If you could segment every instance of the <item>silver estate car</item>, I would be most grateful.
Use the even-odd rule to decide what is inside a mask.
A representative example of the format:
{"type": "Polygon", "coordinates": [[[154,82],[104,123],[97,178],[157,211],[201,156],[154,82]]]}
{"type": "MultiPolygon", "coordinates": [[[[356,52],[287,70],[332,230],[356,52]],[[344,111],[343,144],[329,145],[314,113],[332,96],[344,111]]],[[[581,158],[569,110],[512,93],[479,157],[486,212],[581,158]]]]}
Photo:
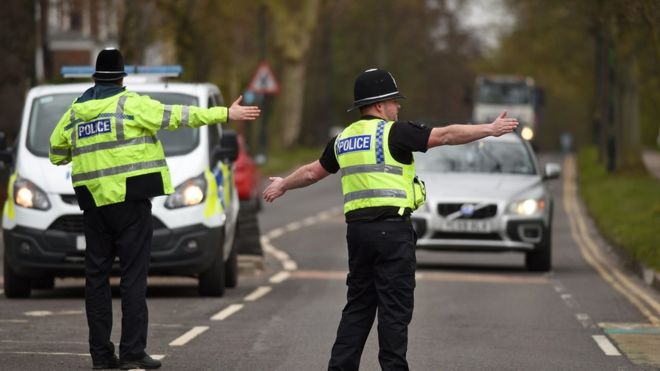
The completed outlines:
{"type": "Polygon", "coordinates": [[[547,271],[551,269],[551,238],[553,206],[551,197],[544,184],[545,180],[559,177],[561,169],[558,164],[550,163],[541,171],[531,146],[515,132],[499,137],[489,137],[468,144],[435,148],[425,153],[415,153],[417,175],[427,183],[427,202],[412,214],[413,225],[418,235],[417,249],[486,252],[517,251],[525,253],[526,269],[533,271],[547,271]]]}

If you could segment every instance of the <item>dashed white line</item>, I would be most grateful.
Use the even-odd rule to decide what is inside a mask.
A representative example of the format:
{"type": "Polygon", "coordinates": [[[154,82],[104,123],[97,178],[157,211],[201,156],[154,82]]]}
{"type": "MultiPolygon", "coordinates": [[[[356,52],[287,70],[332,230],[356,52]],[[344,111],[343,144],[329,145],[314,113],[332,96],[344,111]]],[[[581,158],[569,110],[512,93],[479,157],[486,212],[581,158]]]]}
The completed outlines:
{"type": "Polygon", "coordinates": [[[301,228],[302,226],[303,225],[299,222],[292,222],[285,226],[285,230],[288,232],[292,232],[297,230],[301,228]]]}
{"type": "Polygon", "coordinates": [[[27,323],[28,321],[29,320],[19,319],[0,319],[0,323],[27,323]]]}
{"type": "Polygon", "coordinates": [[[290,272],[286,271],[280,271],[280,272],[272,276],[269,280],[270,283],[280,283],[286,280],[291,276],[290,272]]]}
{"type": "Polygon", "coordinates": [[[317,218],[313,216],[305,218],[302,222],[302,225],[306,227],[314,224],[317,222],[317,218]]]}
{"type": "Polygon", "coordinates": [[[298,267],[296,262],[290,259],[286,259],[288,260],[283,261],[283,268],[288,271],[292,271],[297,270],[298,267]]]}
{"type": "Polygon", "coordinates": [[[224,320],[233,314],[237,312],[243,308],[245,306],[242,304],[233,304],[231,305],[217,313],[213,316],[212,315],[211,320],[217,321],[220,320],[224,320]]]}
{"type": "Polygon", "coordinates": [[[166,355],[155,354],[150,356],[152,357],[152,358],[156,360],[160,360],[164,359],[166,355]]]}
{"type": "Polygon", "coordinates": [[[272,290],[272,288],[268,286],[261,286],[256,289],[250,294],[243,299],[246,301],[255,301],[268,293],[272,290]]]}
{"type": "Polygon", "coordinates": [[[621,354],[618,350],[609,340],[606,336],[602,335],[592,335],[593,338],[604,353],[609,356],[621,356],[621,354]]]}
{"type": "Polygon", "coordinates": [[[588,314],[582,313],[577,313],[576,316],[577,319],[584,328],[594,328],[596,327],[592,320],[591,319],[588,314]]]}
{"type": "Polygon", "coordinates": [[[274,239],[279,237],[285,233],[284,229],[280,228],[276,228],[267,233],[267,235],[266,237],[270,239],[274,239]]]}
{"type": "Polygon", "coordinates": [[[183,346],[196,337],[209,329],[209,326],[195,326],[187,332],[169,343],[169,346],[183,346]]]}

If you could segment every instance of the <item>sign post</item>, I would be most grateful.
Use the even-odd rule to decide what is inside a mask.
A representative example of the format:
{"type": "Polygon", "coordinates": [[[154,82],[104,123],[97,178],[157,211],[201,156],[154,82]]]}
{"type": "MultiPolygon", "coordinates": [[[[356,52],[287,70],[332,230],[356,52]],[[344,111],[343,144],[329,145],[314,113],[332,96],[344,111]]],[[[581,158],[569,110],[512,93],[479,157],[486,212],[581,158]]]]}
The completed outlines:
{"type": "Polygon", "coordinates": [[[247,90],[252,92],[258,97],[257,100],[261,104],[262,114],[259,139],[260,148],[260,152],[255,159],[259,164],[265,162],[265,156],[267,145],[267,123],[269,112],[269,102],[266,98],[267,95],[275,95],[279,93],[280,89],[279,84],[270,66],[266,61],[262,61],[257,68],[248,86],[247,90]]]}

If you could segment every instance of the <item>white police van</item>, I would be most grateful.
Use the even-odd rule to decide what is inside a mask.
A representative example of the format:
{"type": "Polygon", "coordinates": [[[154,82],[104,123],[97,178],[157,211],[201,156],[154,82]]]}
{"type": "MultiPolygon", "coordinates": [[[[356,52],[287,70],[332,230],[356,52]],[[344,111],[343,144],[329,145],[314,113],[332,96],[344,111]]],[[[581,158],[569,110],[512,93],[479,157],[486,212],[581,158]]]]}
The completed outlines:
{"type": "MultiPolygon", "coordinates": [[[[46,289],[54,287],[54,277],[84,276],[84,260],[85,240],[83,232],[82,213],[77,204],[71,181],[71,165],[57,166],[51,164],[48,157],[49,139],[53,128],[72,102],[90,87],[90,83],[67,84],[39,86],[31,89],[26,98],[19,134],[13,148],[8,149],[4,135],[0,135],[0,158],[11,168],[2,220],[4,247],[4,290],[7,297],[28,297],[33,288],[46,289]]],[[[152,202],[154,229],[149,275],[176,275],[198,277],[200,295],[222,296],[225,288],[237,285],[237,219],[239,204],[231,167],[238,154],[236,134],[218,124],[195,129],[185,127],[175,131],[160,131],[157,135],[164,148],[176,193],[154,198],[152,202]]],[[[128,89],[149,96],[164,103],[209,107],[225,104],[218,86],[205,83],[174,83],[145,77],[146,68],[126,66],[129,75],[123,80],[128,89]]],[[[94,69],[69,70],[70,75],[90,76],[94,69]]],[[[161,76],[181,73],[179,68],[156,70],[161,76]]]]}

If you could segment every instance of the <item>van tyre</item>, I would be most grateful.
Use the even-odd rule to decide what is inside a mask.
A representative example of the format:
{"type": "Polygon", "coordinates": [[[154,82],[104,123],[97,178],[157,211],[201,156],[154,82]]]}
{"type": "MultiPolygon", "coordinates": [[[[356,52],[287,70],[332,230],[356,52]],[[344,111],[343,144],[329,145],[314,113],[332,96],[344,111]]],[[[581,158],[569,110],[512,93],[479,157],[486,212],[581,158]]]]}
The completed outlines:
{"type": "Polygon", "coordinates": [[[201,296],[207,296],[220,297],[224,295],[225,285],[225,273],[222,247],[220,247],[215,260],[211,267],[206,271],[200,274],[198,281],[198,289],[201,296]]]}
{"type": "Polygon", "coordinates": [[[550,270],[552,266],[551,259],[551,245],[552,247],[551,238],[551,226],[543,230],[543,236],[541,242],[537,245],[536,245],[534,250],[526,253],[525,262],[527,270],[538,272],[545,272],[550,270]]]}
{"type": "Polygon", "coordinates": [[[236,288],[238,281],[238,264],[237,255],[239,236],[239,228],[237,225],[235,232],[234,238],[232,244],[230,254],[225,264],[225,287],[232,288],[236,288]]]}
{"type": "Polygon", "coordinates": [[[26,298],[30,296],[31,290],[31,280],[27,278],[22,277],[16,274],[8,264],[6,254],[3,260],[4,284],[4,288],[5,294],[7,298],[26,298]]]}

